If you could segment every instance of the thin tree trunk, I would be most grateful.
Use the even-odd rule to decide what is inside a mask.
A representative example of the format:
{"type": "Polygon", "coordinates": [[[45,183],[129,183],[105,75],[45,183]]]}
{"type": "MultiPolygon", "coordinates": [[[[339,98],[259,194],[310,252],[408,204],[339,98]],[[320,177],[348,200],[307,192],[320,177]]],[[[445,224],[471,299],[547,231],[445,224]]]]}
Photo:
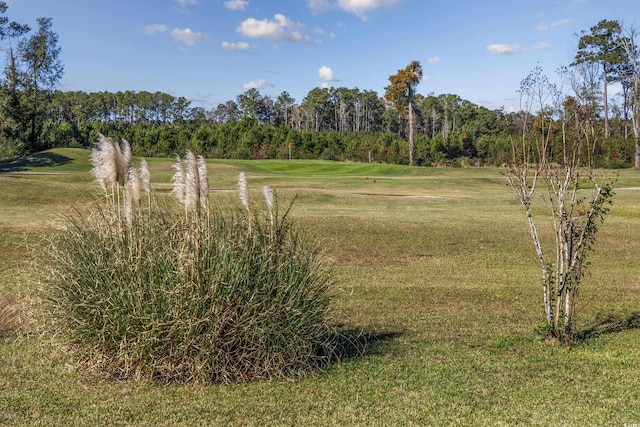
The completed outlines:
{"type": "Polygon", "coordinates": [[[436,130],[436,125],[437,117],[435,108],[432,108],[431,134],[431,138],[433,139],[435,138],[436,130]]]}
{"type": "Polygon", "coordinates": [[[560,316],[562,304],[562,295],[559,291],[556,294],[556,304],[554,316],[554,327],[553,329],[556,336],[558,332],[560,327],[560,316]]]}
{"type": "Polygon", "coordinates": [[[632,127],[634,134],[634,138],[636,150],[635,157],[635,169],[640,169],[640,101],[640,81],[639,83],[640,76],[636,75],[634,78],[633,99],[632,120],[632,127]]]}
{"type": "Polygon", "coordinates": [[[609,137],[608,109],[608,99],[607,88],[608,84],[607,79],[607,69],[606,64],[603,64],[603,92],[604,126],[604,137],[605,139],[609,137]]]}
{"type": "Polygon", "coordinates": [[[414,141],[414,133],[413,112],[412,101],[413,100],[409,99],[408,111],[409,121],[409,165],[413,167],[413,161],[414,141]]]}
{"type": "Polygon", "coordinates": [[[563,326],[565,335],[568,337],[571,335],[571,329],[572,321],[573,301],[571,289],[567,289],[565,293],[565,301],[564,324],[563,326]]]}
{"type": "Polygon", "coordinates": [[[536,252],[541,266],[543,287],[543,301],[546,319],[549,324],[553,321],[553,312],[551,305],[550,297],[552,289],[552,281],[550,272],[546,263],[533,217],[530,206],[527,210],[527,217],[536,252]]]}

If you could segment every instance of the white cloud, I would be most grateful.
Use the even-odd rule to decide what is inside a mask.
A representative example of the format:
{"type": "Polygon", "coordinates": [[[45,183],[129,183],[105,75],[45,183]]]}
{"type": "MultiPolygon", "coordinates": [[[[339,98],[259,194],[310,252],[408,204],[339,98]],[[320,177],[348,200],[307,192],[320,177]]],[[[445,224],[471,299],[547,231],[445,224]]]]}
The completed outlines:
{"type": "Polygon", "coordinates": [[[439,57],[438,56],[434,56],[434,57],[428,59],[428,63],[439,63],[441,61],[439,57]]]}
{"type": "Polygon", "coordinates": [[[338,0],[338,7],[346,12],[354,14],[362,19],[366,20],[368,12],[379,8],[388,7],[398,4],[401,0],[338,0]]]}
{"type": "Polygon", "coordinates": [[[486,47],[488,51],[495,55],[513,55],[518,54],[523,52],[524,50],[520,45],[492,44],[486,47]]]}
{"type": "Polygon", "coordinates": [[[173,38],[182,42],[189,46],[195,45],[200,40],[204,39],[203,33],[195,32],[188,28],[182,29],[174,28],[170,33],[173,38]]]}
{"type": "Polygon", "coordinates": [[[544,42],[539,42],[535,44],[533,48],[534,51],[547,50],[552,48],[552,45],[548,43],[544,42]]]}
{"type": "Polygon", "coordinates": [[[550,24],[545,23],[541,23],[536,26],[535,29],[539,31],[546,31],[557,28],[557,27],[569,25],[572,21],[569,19],[560,19],[562,20],[555,21],[550,24]]]}
{"type": "Polygon", "coordinates": [[[253,38],[261,38],[270,40],[291,42],[300,43],[311,43],[310,37],[305,32],[304,25],[290,20],[285,16],[281,14],[276,14],[273,21],[269,20],[257,20],[253,18],[249,18],[241,22],[237,30],[242,35],[253,38]]]}
{"type": "Polygon", "coordinates": [[[246,10],[247,6],[249,5],[249,1],[245,0],[226,0],[228,1],[224,1],[224,5],[227,9],[237,11],[242,11],[246,10]]]}
{"type": "Polygon", "coordinates": [[[222,48],[226,50],[239,51],[243,51],[248,49],[249,48],[249,44],[245,42],[243,42],[231,43],[226,41],[222,43],[222,48]]]}
{"type": "Polygon", "coordinates": [[[322,80],[326,82],[330,82],[334,80],[333,74],[333,70],[329,67],[325,66],[323,66],[319,68],[318,73],[318,77],[322,80]]]}
{"type": "Polygon", "coordinates": [[[243,88],[246,90],[251,89],[260,89],[266,87],[271,86],[268,82],[263,79],[259,79],[254,81],[253,81],[243,84],[243,88]]]}
{"type": "Polygon", "coordinates": [[[156,33],[163,32],[167,31],[167,26],[162,24],[155,24],[151,25],[148,25],[143,28],[144,32],[151,35],[156,33]]]}

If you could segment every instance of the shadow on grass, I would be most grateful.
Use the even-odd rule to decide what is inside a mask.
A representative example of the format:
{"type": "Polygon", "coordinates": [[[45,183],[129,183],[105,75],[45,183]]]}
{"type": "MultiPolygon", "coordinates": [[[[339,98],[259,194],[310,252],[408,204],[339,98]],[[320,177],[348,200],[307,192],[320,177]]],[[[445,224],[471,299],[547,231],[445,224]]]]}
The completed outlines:
{"type": "Polygon", "coordinates": [[[44,167],[51,167],[63,165],[70,163],[72,159],[66,156],[49,152],[39,152],[41,153],[36,153],[26,156],[8,160],[0,161],[0,173],[12,173],[24,171],[35,168],[44,167]]]}
{"type": "Polygon", "coordinates": [[[592,326],[576,334],[576,338],[578,342],[584,342],[588,340],[596,338],[602,335],[611,334],[636,329],[640,329],[640,312],[636,312],[626,316],[605,315],[596,319],[596,323],[592,326]]]}
{"type": "Polygon", "coordinates": [[[331,337],[334,351],[333,356],[330,362],[331,364],[346,360],[373,354],[380,354],[385,344],[401,336],[400,332],[369,332],[359,329],[339,329],[339,331],[331,337]]]}

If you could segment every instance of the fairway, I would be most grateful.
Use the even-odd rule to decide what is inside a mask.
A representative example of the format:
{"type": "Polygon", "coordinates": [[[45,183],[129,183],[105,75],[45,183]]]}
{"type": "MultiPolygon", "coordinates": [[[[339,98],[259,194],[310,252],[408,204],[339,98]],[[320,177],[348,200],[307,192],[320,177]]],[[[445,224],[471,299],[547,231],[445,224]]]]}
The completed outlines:
{"type": "MultiPolygon", "coordinates": [[[[164,385],[104,378],[79,365],[73,353],[41,319],[38,285],[29,266],[42,232],[71,208],[102,196],[90,175],[89,150],[56,149],[16,162],[0,162],[0,311],[19,307],[23,328],[0,330],[0,425],[218,425],[233,426],[542,425],[628,425],[640,422],[640,268],[637,259],[640,248],[640,172],[633,170],[619,170],[612,206],[596,242],[577,308],[577,327],[584,342],[571,348],[542,341],[537,329],[544,321],[540,272],[525,215],[499,168],[425,168],[379,164],[276,160],[244,161],[208,160],[212,203],[225,204],[236,195],[238,172],[245,171],[254,203],[261,203],[260,190],[264,184],[273,188],[282,207],[293,201],[292,218],[322,244],[336,280],[331,311],[333,321],[341,330],[360,333],[366,351],[329,366],[328,370],[281,382],[261,382],[232,385],[164,385]]],[[[153,190],[163,193],[171,191],[172,159],[148,159],[153,190]]],[[[541,218],[547,213],[542,202],[534,206],[534,214],[541,218]]],[[[546,243],[553,237],[550,227],[539,229],[546,243]]]]}

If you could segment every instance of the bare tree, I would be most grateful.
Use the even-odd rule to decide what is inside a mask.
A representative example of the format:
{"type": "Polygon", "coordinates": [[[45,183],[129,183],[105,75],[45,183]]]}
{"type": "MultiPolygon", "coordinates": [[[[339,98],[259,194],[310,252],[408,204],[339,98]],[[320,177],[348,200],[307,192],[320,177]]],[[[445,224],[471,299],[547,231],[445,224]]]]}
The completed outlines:
{"type": "Polygon", "coordinates": [[[543,75],[539,66],[522,81],[520,91],[523,108],[522,139],[518,148],[514,145],[512,164],[508,166],[505,174],[512,189],[525,210],[542,275],[542,290],[545,318],[549,335],[566,341],[573,337],[574,310],[580,283],[584,273],[586,256],[593,247],[597,231],[606,214],[613,195],[612,184],[605,182],[606,177],[595,173],[591,163],[597,135],[593,130],[594,115],[590,104],[580,102],[578,97],[564,97],[563,92],[543,75]],[[533,208],[537,200],[542,200],[547,207],[555,239],[555,245],[551,248],[544,245],[537,226],[538,221],[533,208]],[[554,118],[563,121],[559,131],[554,124],[554,118]]]}
{"type": "Polygon", "coordinates": [[[638,36],[638,30],[633,26],[625,30],[625,37],[621,38],[620,42],[626,54],[628,63],[626,77],[627,83],[631,90],[631,94],[630,98],[632,111],[632,127],[634,134],[635,145],[636,149],[635,156],[635,168],[640,170],[640,65],[639,67],[640,54],[636,40],[638,36]]]}

